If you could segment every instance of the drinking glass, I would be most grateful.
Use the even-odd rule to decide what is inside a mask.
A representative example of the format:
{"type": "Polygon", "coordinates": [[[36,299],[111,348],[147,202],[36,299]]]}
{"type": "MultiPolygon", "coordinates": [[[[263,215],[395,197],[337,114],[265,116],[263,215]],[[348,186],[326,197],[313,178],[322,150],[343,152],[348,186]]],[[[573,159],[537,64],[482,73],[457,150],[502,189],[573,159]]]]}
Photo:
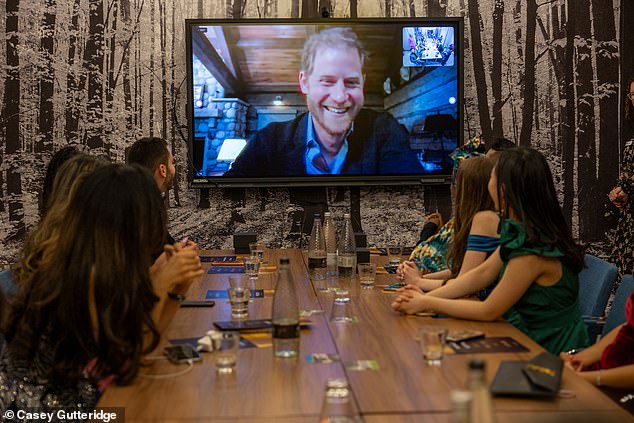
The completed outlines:
{"type": "Polygon", "coordinates": [[[245,266],[245,272],[253,283],[258,277],[259,271],[260,269],[261,261],[260,257],[256,256],[251,256],[246,258],[244,262],[245,266]]]}
{"type": "Polygon", "coordinates": [[[331,315],[330,321],[337,323],[351,323],[355,322],[355,318],[352,314],[350,303],[351,303],[349,289],[345,288],[339,288],[334,290],[334,294],[331,315]]]}
{"type": "Polygon", "coordinates": [[[374,284],[376,272],[376,265],[373,263],[359,263],[358,266],[358,270],[360,283],[362,288],[372,288],[374,284]]]}
{"type": "Polygon", "coordinates": [[[248,305],[251,293],[248,279],[243,275],[229,276],[229,282],[230,286],[228,289],[229,299],[231,306],[231,318],[236,319],[243,320],[248,318],[248,305]]]}
{"type": "Polygon", "coordinates": [[[395,273],[398,267],[401,262],[401,258],[403,246],[389,245],[386,248],[388,259],[388,264],[385,266],[389,273],[395,273]]]}
{"type": "Polygon", "coordinates": [[[263,242],[252,242],[254,243],[249,243],[250,255],[259,257],[261,263],[265,263],[264,258],[264,254],[265,246],[263,242]]]}
{"type": "Polygon", "coordinates": [[[214,343],[213,354],[214,361],[217,373],[222,374],[229,374],[233,373],[237,360],[239,344],[240,344],[240,336],[238,332],[223,331],[212,338],[214,343]]]}
{"type": "Polygon", "coordinates": [[[447,329],[433,326],[425,326],[418,330],[419,341],[423,357],[427,364],[431,366],[440,366],[442,362],[443,354],[446,341],[447,329]]]}

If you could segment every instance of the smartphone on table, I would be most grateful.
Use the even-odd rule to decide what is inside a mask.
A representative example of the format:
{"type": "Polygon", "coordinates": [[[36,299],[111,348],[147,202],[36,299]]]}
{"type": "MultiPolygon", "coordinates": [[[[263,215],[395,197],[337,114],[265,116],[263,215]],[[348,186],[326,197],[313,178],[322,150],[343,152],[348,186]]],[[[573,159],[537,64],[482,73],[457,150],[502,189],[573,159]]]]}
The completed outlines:
{"type": "Polygon", "coordinates": [[[166,357],[172,362],[177,364],[184,363],[191,361],[200,361],[201,359],[200,353],[190,344],[179,344],[177,345],[169,345],[165,347],[163,352],[166,357]]]}

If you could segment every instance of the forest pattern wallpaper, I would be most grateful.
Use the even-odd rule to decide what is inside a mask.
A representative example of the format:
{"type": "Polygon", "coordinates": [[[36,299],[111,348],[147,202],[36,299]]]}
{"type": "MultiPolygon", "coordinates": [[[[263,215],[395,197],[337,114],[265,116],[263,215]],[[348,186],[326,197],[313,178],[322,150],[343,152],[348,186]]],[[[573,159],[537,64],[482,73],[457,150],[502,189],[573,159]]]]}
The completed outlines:
{"type": "MultiPolygon", "coordinates": [[[[192,190],[187,187],[185,47],[184,19],[200,17],[232,18],[237,17],[311,17],[327,7],[334,17],[463,16],[465,25],[465,138],[480,134],[487,138],[505,135],[522,145],[535,147],[547,155],[555,175],[562,205],[578,237],[585,242],[605,242],[609,235],[607,194],[617,178],[621,127],[619,48],[620,0],[132,0],[0,0],[0,34],[0,128],[0,265],[14,261],[25,234],[38,221],[37,200],[45,169],[52,152],[69,143],[85,146],[86,151],[109,156],[114,161],[123,161],[125,149],[139,136],[162,136],[169,141],[177,163],[177,181],[168,198],[171,233],[177,238],[187,235],[203,248],[231,247],[234,231],[255,231],[272,246],[299,245],[304,208],[296,198],[304,196],[301,189],[192,190]]],[[[374,245],[390,239],[412,245],[417,239],[421,219],[441,200],[422,187],[345,188],[324,188],[318,194],[339,221],[349,209],[374,245]]]]}

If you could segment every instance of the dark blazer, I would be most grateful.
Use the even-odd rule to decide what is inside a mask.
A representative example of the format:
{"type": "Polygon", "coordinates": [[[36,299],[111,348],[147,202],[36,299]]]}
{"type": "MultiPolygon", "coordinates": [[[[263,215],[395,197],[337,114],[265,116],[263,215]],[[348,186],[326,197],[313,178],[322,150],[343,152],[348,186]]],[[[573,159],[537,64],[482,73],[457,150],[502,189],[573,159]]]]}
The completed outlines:
{"type": "MultiPolygon", "coordinates": [[[[404,127],[400,125],[396,119],[386,112],[381,113],[368,109],[362,109],[354,122],[354,129],[348,137],[348,152],[341,174],[374,175],[415,174],[423,171],[414,151],[409,148],[409,136],[404,127]]],[[[258,132],[254,139],[248,143],[233,163],[232,168],[223,175],[237,177],[306,176],[305,160],[308,114],[304,113],[291,121],[271,123],[258,132]]]]}

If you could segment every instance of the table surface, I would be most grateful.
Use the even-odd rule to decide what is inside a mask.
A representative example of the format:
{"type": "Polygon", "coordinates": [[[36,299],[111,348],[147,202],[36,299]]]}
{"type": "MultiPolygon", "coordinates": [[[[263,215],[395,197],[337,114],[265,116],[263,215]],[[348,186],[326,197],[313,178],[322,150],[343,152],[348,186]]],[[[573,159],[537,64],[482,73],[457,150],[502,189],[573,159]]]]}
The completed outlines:
{"type": "MultiPolygon", "coordinates": [[[[198,421],[267,422],[316,421],[321,408],[325,384],[328,378],[343,377],[349,380],[355,402],[366,422],[448,422],[450,390],[465,389],[469,358],[479,357],[486,361],[487,381],[492,380],[502,360],[527,360],[544,349],[505,321],[487,323],[445,318],[402,316],[389,307],[395,294],[382,292],[382,288],[361,289],[357,277],[314,281],[309,279],[305,253],[298,250],[267,250],[265,258],[269,263],[278,263],[279,257],[288,256],[291,260],[291,269],[298,292],[300,309],[325,311],[310,317],[311,325],[301,331],[300,351],[297,359],[274,358],[271,347],[240,348],[236,369],[233,375],[216,375],[212,358],[208,352],[187,374],[167,379],[150,379],[140,376],[129,386],[110,386],[99,401],[98,407],[125,407],[126,421],[198,421]],[[477,329],[489,336],[511,336],[531,350],[523,353],[446,354],[441,367],[430,367],[425,364],[415,339],[417,328],[431,324],[449,329],[477,329]],[[358,322],[346,324],[328,322],[333,294],[323,288],[346,287],[350,288],[352,313],[358,317],[358,322]],[[377,360],[380,370],[347,371],[341,363],[350,360],[377,360]],[[310,353],[337,353],[343,361],[327,364],[310,364],[304,358],[310,353]]],[[[593,421],[634,421],[632,417],[596,388],[566,368],[562,380],[562,388],[573,392],[573,398],[549,400],[493,398],[499,422],[573,421],[591,417],[593,421]]],[[[214,321],[230,320],[230,306],[225,299],[217,299],[214,308],[180,308],[162,340],[199,337],[212,328],[214,321]]],[[[188,294],[188,299],[204,299],[208,289],[227,289],[229,274],[205,274],[200,282],[193,284],[188,294]]],[[[271,318],[272,296],[268,291],[264,298],[253,299],[249,306],[249,319],[271,318]]],[[[157,360],[142,370],[141,374],[160,374],[176,372],[181,368],[164,360],[157,360]]],[[[273,290],[275,281],[274,271],[264,271],[255,282],[257,289],[273,290]]],[[[377,275],[376,285],[385,285],[395,281],[394,275],[377,275]]],[[[372,262],[382,263],[386,258],[373,255],[372,262]]],[[[215,251],[203,255],[219,255],[232,253],[215,251]]],[[[202,263],[207,270],[211,263],[202,263]]]]}

